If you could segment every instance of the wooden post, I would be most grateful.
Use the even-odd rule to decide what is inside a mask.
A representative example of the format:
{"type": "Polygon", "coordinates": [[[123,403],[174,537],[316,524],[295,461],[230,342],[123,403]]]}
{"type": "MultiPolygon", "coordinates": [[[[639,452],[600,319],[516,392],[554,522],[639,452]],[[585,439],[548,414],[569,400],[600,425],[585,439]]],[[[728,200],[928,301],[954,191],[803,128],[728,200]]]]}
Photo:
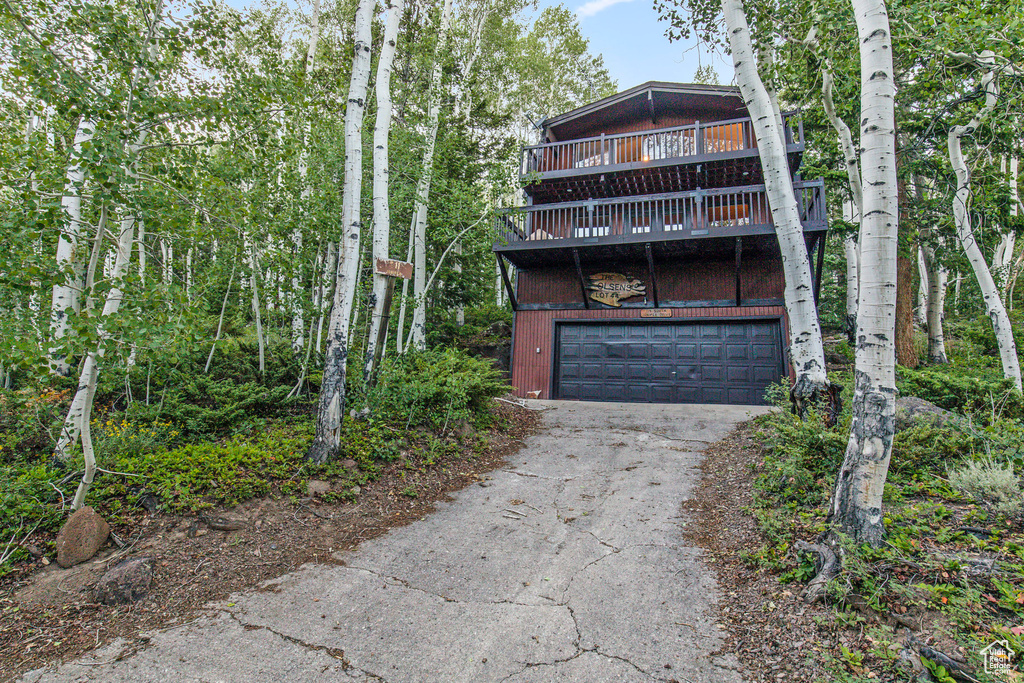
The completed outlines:
{"type": "Polygon", "coordinates": [[[514,289],[510,281],[503,257],[499,254],[496,253],[496,256],[504,285],[509,298],[509,301],[513,311],[518,311],[518,304],[514,289]]]}
{"type": "Polygon", "coordinates": [[[654,266],[652,248],[651,244],[647,243],[645,246],[646,256],[648,265],[649,277],[651,285],[651,292],[655,309],[660,306],[654,266]]]}
{"type": "Polygon", "coordinates": [[[574,248],[572,251],[576,270],[581,291],[581,295],[585,309],[589,309],[590,306],[586,291],[585,281],[583,276],[579,257],[578,250],[574,248]]]}
{"type": "Polygon", "coordinates": [[[737,237],[735,247],[735,301],[736,307],[741,307],[741,275],[742,253],[742,237],[737,237]]]}
{"type": "Polygon", "coordinates": [[[373,272],[386,278],[386,285],[382,309],[381,321],[375,342],[374,353],[367,379],[372,383],[381,361],[389,330],[390,314],[396,279],[410,279],[413,274],[413,264],[396,260],[376,258],[373,272]]]}

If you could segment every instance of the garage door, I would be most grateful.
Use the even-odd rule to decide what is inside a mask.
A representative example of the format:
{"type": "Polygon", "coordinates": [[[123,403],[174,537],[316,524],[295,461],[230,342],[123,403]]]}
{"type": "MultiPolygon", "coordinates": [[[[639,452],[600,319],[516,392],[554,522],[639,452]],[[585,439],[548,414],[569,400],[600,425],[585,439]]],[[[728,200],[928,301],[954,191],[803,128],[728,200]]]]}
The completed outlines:
{"type": "Polygon", "coordinates": [[[782,377],[783,369],[780,324],[775,320],[716,321],[645,324],[612,323],[592,324],[561,323],[557,326],[556,398],[581,400],[672,403],[762,404],[764,388],[782,377]]]}

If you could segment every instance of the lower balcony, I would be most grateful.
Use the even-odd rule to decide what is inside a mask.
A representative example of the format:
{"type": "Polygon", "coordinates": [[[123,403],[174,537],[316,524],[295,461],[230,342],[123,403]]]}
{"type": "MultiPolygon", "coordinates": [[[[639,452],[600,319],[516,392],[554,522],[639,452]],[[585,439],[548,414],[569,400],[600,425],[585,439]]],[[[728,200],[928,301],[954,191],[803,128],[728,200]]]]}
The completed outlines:
{"type": "MultiPolygon", "coordinates": [[[[748,186],[530,206],[500,211],[496,218],[494,251],[518,267],[572,261],[583,250],[609,258],[629,258],[632,252],[657,244],[662,252],[675,249],[692,251],[699,241],[774,234],[774,227],[764,185],[748,186]]],[[[805,232],[818,232],[827,230],[823,180],[793,182],[805,232]]]]}

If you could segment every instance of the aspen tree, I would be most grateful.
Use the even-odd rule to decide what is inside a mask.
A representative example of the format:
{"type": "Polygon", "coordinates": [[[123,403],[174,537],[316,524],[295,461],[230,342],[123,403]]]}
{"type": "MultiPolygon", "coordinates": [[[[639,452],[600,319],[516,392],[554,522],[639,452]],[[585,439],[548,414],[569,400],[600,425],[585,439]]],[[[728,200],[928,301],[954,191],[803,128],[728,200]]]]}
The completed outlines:
{"type": "Polygon", "coordinates": [[[834,528],[862,542],[878,544],[885,534],[881,511],[883,490],[890,460],[895,429],[895,335],[897,230],[899,221],[895,145],[895,85],[888,13],[884,0],[853,0],[860,51],[861,114],[860,130],[863,207],[859,240],[861,261],[852,421],[847,447],[832,496],[829,518],[834,528]]]}
{"type": "Polygon", "coordinates": [[[410,335],[412,349],[421,349],[425,347],[426,283],[426,238],[427,218],[433,170],[433,161],[440,119],[440,111],[443,92],[442,83],[444,57],[449,35],[452,0],[444,0],[438,31],[438,37],[434,53],[434,63],[431,76],[429,94],[427,134],[423,153],[421,171],[416,191],[412,228],[414,236],[414,273],[413,292],[415,299],[410,335]]]}
{"type": "MultiPolygon", "coordinates": [[[[404,0],[390,0],[387,8],[388,16],[378,63],[375,85],[377,107],[373,143],[373,261],[390,258],[389,141],[392,116],[391,78],[400,21],[404,6],[404,0]]],[[[388,278],[374,271],[371,304],[373,309],[365,357],[364,375],[369,380],[373,374],[377,339],[385,317],[389,312],[384,310],[387,289],[388,278]]]]}
{"type": "Polygon", "coordinates": [[[799,405],[820,398],[830,386],[826,374],[822,336],[814,296],[814,287],[802,224],[787,157],[785,135],[778,108],[759,74],[746,15],[742,0],[722,0],[721,5],[725,20],[736,76],[745,105],[750,113],[760,156],[771,214],[780,246],[785,277],[785,299],[790,325],[790,361],[797,375],[792,394],[799,405]]]}
{"type": "Polygon", "coordinates": [[[355,44],[345,118],[345,175],[343,189],[342,233],[338,247],[338,264],[334,298],[329,321],[323,376],[318,404],[315,436],[306,457],[314,463],[323,463],[335,457],[339,451],[345,400],[345,385],[347,365],[349,328],[351,321],[359,267],[361,222],[360,207],[362,164],[362,130],[371,60],[371,24],[375,0],[359,0],[355,21],[355,44]]]}
{"type": "Polygon", "coordinates": [[[983,119],[993,111],[998,101],[999,93],[998,79],[1001,72],[1011,69],[997,65],[995,53],[986,50],[975,58],[967,58],[984,71],[981,84],[985,94],[985,104],[972,118],[968,124],[952,126],[947,136],[949,157],[957,182],[952,208],[958,240],[965,253],[977,279],[988,316],[992,325],[1001,361],[1004,376],[1012,381],[1017,391],[1022,391],[1022,379],[1019,359],[1011,325],[1000,292],[974,234],[968,206],[971,198],[970,171],[962,151],[962,140],[974,133],[981,124],[983,119]]]}

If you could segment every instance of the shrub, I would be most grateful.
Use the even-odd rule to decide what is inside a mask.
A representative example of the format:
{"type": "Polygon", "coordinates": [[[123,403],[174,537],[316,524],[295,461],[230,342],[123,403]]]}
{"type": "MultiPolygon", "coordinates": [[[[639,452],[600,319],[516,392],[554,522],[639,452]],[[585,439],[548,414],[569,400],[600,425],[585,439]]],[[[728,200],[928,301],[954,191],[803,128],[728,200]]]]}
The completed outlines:
{"type": "Polygon", "coordinates": [[[281,417],[297,410],[306,411],[307,399],[287,399],[290,387],[286,385],[267,387],[254,382],[237,383],[229,379],[217,379],[201,374],[190,377],[183,377],[179,383],[167,389],[158,402],[147,405],[138,401],[132,403],[126,414],[130,420],[138,422],[170,422],[179,430],[183,439],[193,439],[204,436],[220,436],[248,429],[257,419],[281,417]]]}
{"type": "Polygon", "coordinates": [[[1020,511],[1022,504],[1022,491],[1012,463],[1002,464],[992,459],[984,458],[976,460],[970,460],[960,467],[949,471],[948,476],[950,483],[957,489],[978,501],[991,505],[996,512],[1010,514],[1020,511]]]}
{"type": "Polygon", "coordinates": [[[897,433],[894,438],[890,470],[890,476],[899,477],[910,477],[925,473],[940,475],[945,472],[947,463],[971,456],[979,445],[975,438],[954,427],[936,427],[928,425],[917,425],[897,433]]]}
{"type": "Polygon", "coordinates": [[[986,422],[997,416],[1008,418],[1024,418],[1024,398],[1015,390],[1011,381],[1004,379],[982,379],[952,367],[918,370],[899,367],[897,386],[902,396],[915,396],[929,401],[945,409],[973,415],[986,422]]]}
{"type": "Polygon", "coordinates": [[[28,552],[19,545],[29,538],[31,532],[53,532],[59,528],[63,520],[60,495],[49,483],[59,476],[52,468],[45,464],[27,465],[23,463],[19,466],[0,466],[0,558],[5,556],[5,562],[0,564],[0,576],[5,573],[9,563],[24,558],[28,552]]]}
{"type": "Polygon", "coordinates": [[[491,420],[490,400],[510,390],[501,375],[489,361],[474,358],[459,350],[449,348],[412,353],[389,359],[383,365],[377,383],[366,398],[367,403],[376,414],[386,420],[407,425],[440,428],[463,420],[484,427],[491,420]]]}
{"type": "Polygon", "coordinates": [[[269,492],[274,481],[287,480],[295,474],[304,463],[304,455],[311,438],[310,434],[292,434],[276,430],[254,438],[237,435],[223,442],[190,444],[174,449],[140,453],[124,453],[107,466],[118,472],[136,476],[127,484],[123,476],[111,475],[97,480],[96,495],[103,500],[122,499],[128,492],[128,487],[137,485],[156,495],[164,507],[173,510],[195,510],[216,504],[229,506],[269,492]]]}

